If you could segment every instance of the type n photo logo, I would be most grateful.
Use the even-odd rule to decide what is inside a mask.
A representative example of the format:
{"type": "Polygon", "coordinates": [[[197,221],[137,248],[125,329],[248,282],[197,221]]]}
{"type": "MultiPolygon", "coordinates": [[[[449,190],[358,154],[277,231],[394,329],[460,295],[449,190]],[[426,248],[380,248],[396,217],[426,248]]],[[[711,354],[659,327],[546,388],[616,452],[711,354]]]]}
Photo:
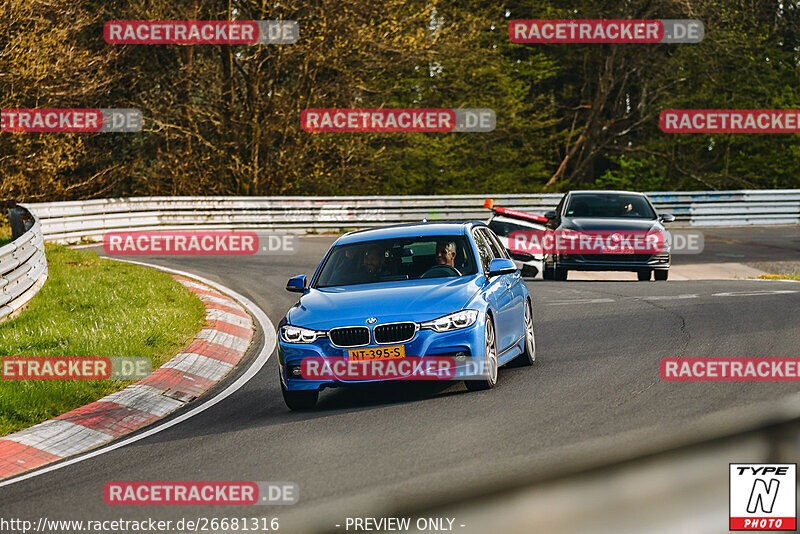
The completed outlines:
{"type": "Polygon", "coordinates": [[[730,464],[730,501],[729,526],[730,530],[779,531],[792,531],[796,530],[797,505],[796,464],[730,464]]]}

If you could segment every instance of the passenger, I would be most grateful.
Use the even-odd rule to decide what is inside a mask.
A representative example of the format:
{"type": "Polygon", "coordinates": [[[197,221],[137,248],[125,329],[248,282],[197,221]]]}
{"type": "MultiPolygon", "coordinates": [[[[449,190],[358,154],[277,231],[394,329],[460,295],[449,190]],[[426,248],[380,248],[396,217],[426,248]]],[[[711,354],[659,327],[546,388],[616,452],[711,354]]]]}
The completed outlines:
{"type": "Polygon", "coordinates": [[[457,253],[456,248],[456,243],[452,241],[438,241],[436,247],[436,263],[442,265],[446,265],[454,267],[455,258],[457,253]]]}

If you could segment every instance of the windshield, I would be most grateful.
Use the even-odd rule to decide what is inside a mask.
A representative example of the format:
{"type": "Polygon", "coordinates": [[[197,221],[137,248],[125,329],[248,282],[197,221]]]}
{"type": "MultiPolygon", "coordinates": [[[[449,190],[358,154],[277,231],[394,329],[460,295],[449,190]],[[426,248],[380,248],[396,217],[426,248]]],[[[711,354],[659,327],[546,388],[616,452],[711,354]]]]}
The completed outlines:
{"type": "Polygon", "coordinates": [[[570,198],[570,202],[564,215],[568,217],[597,218],[632,218],[655,219],[656,215],[647,200],[642,195],[622,194],[573,194],[570,198]]]}
{"type": "Polygon", "coordinates": [[[465,236],[427,236],[421,237],[371,241],[337,246],[331,251],[320,272],[315,285],[318,288],[404,280],[472,275],[478,272],[470,244],[465,236]]]}

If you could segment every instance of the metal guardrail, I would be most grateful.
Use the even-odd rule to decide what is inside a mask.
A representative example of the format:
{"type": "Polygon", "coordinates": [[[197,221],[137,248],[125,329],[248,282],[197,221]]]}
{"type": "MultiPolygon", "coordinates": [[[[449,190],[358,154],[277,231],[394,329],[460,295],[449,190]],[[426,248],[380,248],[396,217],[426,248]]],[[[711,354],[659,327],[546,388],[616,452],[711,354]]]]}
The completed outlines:
{"type": "Polygon", "coordinates": [[[749,432],[712,442],[688,446],[649,457],[620,462],[609,466],[476,498],[408,513],[392,510],[386,512],[387,516],[453,517],[466,526],[462,532],[501,532],[511,534],[576,534],[581,533],[604,534],[645,534],[649,533],[720,534],[728,533],[729,502],[729,463],[797,463],[797,453],[777,456],[773,452],[774,431],[786,429],[796,439],[798,427],[794,424],[749,432]]]}
{"type": "MultiPolygon", "coordinates": [[[[555,208],[562,194],[521,195],[488,195],[353,197],[146,197],[29,204],[25,205],[41,219],[43,234],[47,240],[73,243],[83,240],[97,241],[108,231],[137,230],[223,229],[259,229],[301,231],[328,231],[349,228],[364,228],[422,220],[459,220],[486,219],[488,214],[482,203],[485,198],[492,197],[497,205],[539,213],[555,208]]],[[[752,190],[709,192],[656,192],[648,193],[659,211],[673,213],[678,221],[694,226],[704,226],[800,223],[800,189],[792,190],[752,190]]]]}
{"type": "MultiPolygon", "coordinates": [[[[585,444],[572,444],[559,453],[557,460],[531,462],[518,457],[514,476],[481,470],[483,483],[456,485],[451,492],[415,497],[412,490],[399,489],[388,498],[375,502],[368,514],[374,517],[454,518],[456,532],[471,533],[500,532],[507,534],[639,534],[652,533],[721,534],[729,532],[729,463],[797,463],[800,458],[800,395],[794,394],[781,400],[756,403],[700,416],[697,420],[670,424],[654,428],[595,438],[585,444]]],[[[324,509],[327,515],[306,513],[297,520],[308,523],[303,531],[324,534],[342,531],[330,527],[330,509],[324,509]]],[[[480,469],[483,459],[475,458],[475,469],[480,469]]],[[[332,504],[346,510],[346,501],[332,504]]],[[[423,532],[410,527],[409,533],[423,532]]],[[[538,451],[527,451],[532,458],[538,451]]]]}
{"type": "Polygon", "coordinates": [[[46,281],[48,273],[44,247],[44,238],[41,224],[36,215],[25,209],[14,208],[10,210],[15,239],[10,243],[0,247],[0,321],[8,318],[33,298],[46,281]]]}

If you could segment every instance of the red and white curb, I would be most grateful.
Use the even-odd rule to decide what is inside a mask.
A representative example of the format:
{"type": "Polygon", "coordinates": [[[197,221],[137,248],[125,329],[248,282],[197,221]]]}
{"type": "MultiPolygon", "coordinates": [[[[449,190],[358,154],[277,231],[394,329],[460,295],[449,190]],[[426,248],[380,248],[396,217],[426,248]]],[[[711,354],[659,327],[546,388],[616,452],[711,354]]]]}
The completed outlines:
{"type": "Polygon", "coordinates": [[[198,296],[206,306],[206,325],[186,348],[146,378],[106,397],[19,432],[0,438],[0,479],[12,477],[62,459],[97,447],[134,431],[177,410],[203,393],[225,376],[243,356],[253,338],[254,327],[252,318],[238,302],[210,286],[179,275],[172,275],[176,280],[198,296]]]}

